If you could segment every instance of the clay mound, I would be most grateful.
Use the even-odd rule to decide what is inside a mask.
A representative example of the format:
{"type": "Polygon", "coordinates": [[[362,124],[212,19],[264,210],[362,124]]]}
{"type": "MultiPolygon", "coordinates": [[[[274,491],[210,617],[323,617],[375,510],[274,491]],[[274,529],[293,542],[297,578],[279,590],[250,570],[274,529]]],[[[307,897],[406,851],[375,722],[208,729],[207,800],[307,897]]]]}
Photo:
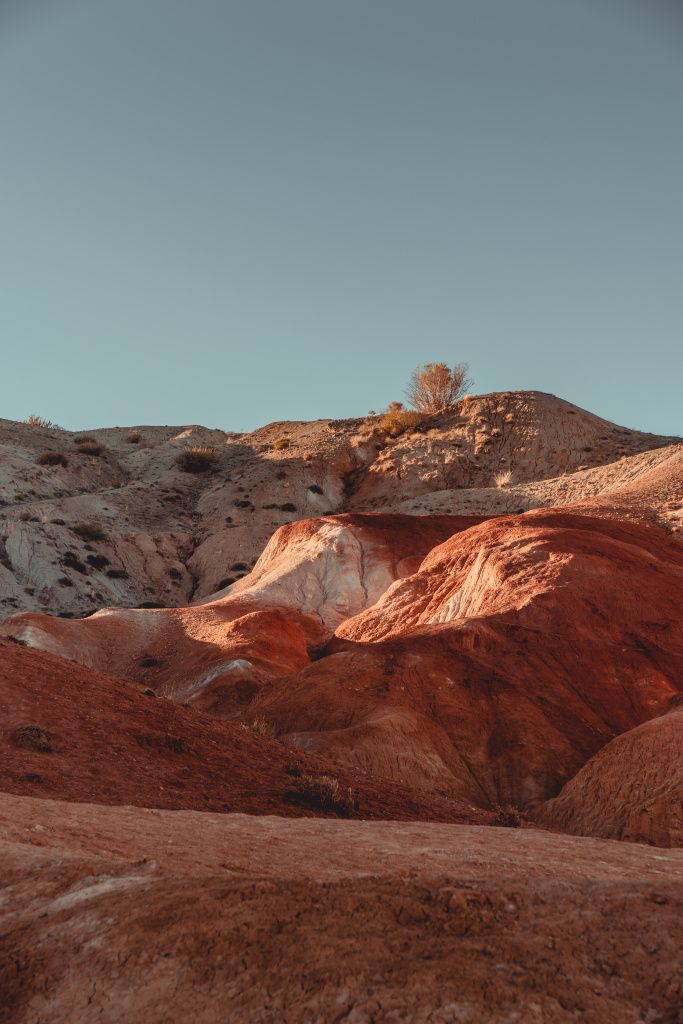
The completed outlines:
{"type": "Polygon", "coordinates": [[[163,693],[225,717],[247,722],[263,718],[271,731],[297,747],[380,777],[481,805],[516,804],[529,808],[551,797],[609,740],[658,714],[680,688],[683,677],[683,549],[654,527],[548,510],[487,521],[463,530],[468,520],[437,520],[390,516],[348,516],[291,525],[275,536],[251,577],[210,604],[166,611],[107,611],[77,623],[26,614],[8,621],[5,630],[33,645],[153,686],[163,693]],[[429,551],[416,572],[390,583],[397,573],[408,572],[437,539],[455,528],[457,532],[429,551]]]}
{"type": "Polygon", "coordinates": [[[483,805],[513,803],[527,807],[554,795],[605,742],[658,714],[683,684],[683,549],[658,530],[647,526],[567,514],[557,511],[491,520],[454,536],[429,554],[416,574],[393,584],[376,604],[345,623],[321,657],[295,675],[270,681],[254,699],[247,711],[265,716],[288,741],[380,776],[463,797],[483,805]]]}
{"type": "Polygon", "coordinates": [[[255,721],[246,730],[146,693],[145,688],[15,644],[0,640],[0,791],[106,804],[126,804],[156,808],[210,810],[293,816],[307,814],[459,821],[490,821],[493,817],[459,802],[438,799],[426,800],[403,787],[388,786],[334,766],[318,758],[302,756],[262,734],[262,722],[255,721]],[[325,804],[310,780],[324,777],[338,780],[340,799],[325,804]]]}
{"type": "Polygon", "coordinates": [[[149,684],[158,692],[226,715],[240,709],[266,680],[298,671],[310,662],[309,654],[330,639],[336,626],[373,603],[394,580],[414,572],[429,550],[454,533],[482,520],[474,517],[411,517],[379,514],[347,515],[297,522],[277,531],[250,575],[201,606],[163,610],[105,610],[86,619],[73,621],[27,613],[10,618],[1,631],[36,647],[100,670],[149,684]]]}
{"type": "MultiPolygon", "coordinates": [[[[583,474],[623,459],[653,452],[680,439],[659,437],[619,427],[550,395],[534,392],[505,392],[465,400],[451,413],[429,417],[416,432],[394,439],[381,429],[381,418],[275,423],[247,435],[195,426],[111,428],[78,433],[0,420],[0,618],[22,609],[77,617],[107,605],[135,607],[145,604],[178,607],[220,591],[248,572],[277,528],[291,521],[346,511],[392,510],[431,513],[498,514],[554,502],[523,492],[529,485],[579,471],[572,492],[574,502],[595,493],[596,482],[583,474]],[[199,445],[215,449],[215,460],[206,472],[184,473],[176,462],[184,451],[199,445]],[[505,472],[522,488],[518,501],[493,486],[505,472]],[[51,453],[62,453],[65,462],[40,462],[51,453]]],[[[548,489],[561,501],[562,485],[548,489]]]]}
{"type": "Polygon", "coordinates": [[[5,896],[0,908],[0,1020],[13,1024],[68,1024],[80,1020],[116,1024],[123,1018],[157,1024],[171,1020],[265,1024],[275,1021],[398,1021],[497,1024],[504,1020],[621,1024],[629,1020],[677,1021],[681,1004],[680,952],[683,942],[683,857],[680,853],[530,831],[423,824],[291,820],[72,805],[2,796],[0,800],[0,850],[5,896]]]}
{"type": "Polygon", "coordinates": [[[683,706],[679,703],[671,711],[617,737],[592,758],[563,789],[558,797],[542,805],[535,816],[538,821],[574,834],[642,842],[664,847],[683,847],[683,706]]]}

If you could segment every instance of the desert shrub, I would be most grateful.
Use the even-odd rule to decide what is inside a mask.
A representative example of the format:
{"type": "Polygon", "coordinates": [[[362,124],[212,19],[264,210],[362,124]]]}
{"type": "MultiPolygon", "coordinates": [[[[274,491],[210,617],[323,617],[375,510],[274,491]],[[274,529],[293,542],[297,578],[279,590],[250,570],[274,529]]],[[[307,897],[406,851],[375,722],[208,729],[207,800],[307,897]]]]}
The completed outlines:
{"type": "Polygon", "coordinates": [[[428,363],[416,367],[412,374],[406,391],[406,395],[411,406],[418,411],[424,413],[435,413],[450,409],[462,398],[472,383],[468,376],[469,366],[465,363],[459,363],[450,368],[446,363],[428,363]]]}
{"type": "Polygon", "coordinates": [[[421,426],[425,420],[424,414],[414,411],[406,410],[401,402],[391,402],[385,411],[381,414],[378,426],[386,433],[393,437],[397,437],[408,431],[414,430],[421,426]]]}
{"type": "Polygon", "coordinates": [[[316,484],[312,484],[308,489],[310,493],[318,495],[322,495],[324,493],[322,488],[316,484]]]}
{"type": "Polygon", "coordinates": [[[142,433],[138,430],[131,430],[128,434],[126,439],[128,443],[133,444],[139,444],[142,439],[142,433]]]}
{"type": "Polygon", "coordinates": [[[117,568],[111,568],[106,571],[106,575],[110,578],[115,579],[127,579],[129,575],[125,569],[117,568]]]}
{"type": "Polygon", "coordinates": [[[280,504],[280,510],[284,512],[288,512],[292,513],[297,511],[296,505],[290,502],[280,504]]]}
{"type": "Polygon", "coordinates": [[[495,816],[494,820],[492,824],[499,827],[504,827],[517,828],[521,826],[524,819],[520,810],[513,805],[501,805],[497,804],[493,808],[495,816]]]}
{"type": "Polygon", "coordinates": [[[106,556],[99,554],[89,554],[86,559],[88,564],[97,569],[101,569],[109,564],[109,560],[106,556]]]}
{"type": "Polygon", "coordinates": [[[54,422],[34,414],[27,416],[25,422],[27,425],[41,427],[47,429],[61,430],[64,429],[54,422]]]}
{"type": "Polygon", "coordinates": [[[84,541],[103,541],[107,540],[107,535],[98,523],[91,523],[83,522],[75,524],[71,527],[73,533],[84,541]]]}
{"type": "Polygon", "coordinates": [[[510,470],[505,470],[497,473],[494,478],[494,483],[497,488],[503,488],[508,486],[511,482],[512,478],[512,474],[510,470]]]}
{"type": "Polygon", "coordinates": [[[187,448],[178,454],[175,461],[178,468],[184,472],[193,473],[202,473],[211,471],[215,468],[218,460],[218,453],[215,447],[209,446],[196,446],[187,448]]]}
{"type": "Polygon", "coordinates": [[[291,790],[287,795],[290,800],[310,808],[326,811],[332,811],[342,816],[347,816],[356,809],[357,802],[352,788],[342,786],[337,778],[328,775],[314,776],[307,774],[302,774],[293,781],[291,790]]]}
{"type": "Polygon", "coordinates": [[[65,454],[60,451],[47,451],[40,454],[36,461],[39,466],[59,466],[66,467],[68,464],[68,460],[65,454]]]}
{"type": "Polygon", "coordinates": [[[87,437],[80,437],[75,439],[75,443],[80,454],[88,455],[96,457],[102,456],[106,451],[106,447],[94,438],[85,436],[87,437]]]}
{"type": "Polygon", "coordinates": [[[217,583],[215,587],[215,591],[222,590],[236,582],[236,577],[227,577],[222,579],[217,583]]]}
{"type": "Polygon", "coordinates": [[[291,443],[290,439],[284,437],[277,439],[272,447],[276,450],[282,450],[286,449],[290,447],[291,443]]]}
{"type": "Polygon", "coordinates": [[[78,559],[74,552],[67,550],[59,563],[66,568],[72,569],[83,575],[86,575],[88,570],[85,564],[78,559]]]}
{"type": "Polygon", "coordinates": [[[41,752],[52,752],[53,748],[51,734],[40,726],[31,724],[22,726],[15,729],[11,736],[11,740],[14,746],[41,752]]]}

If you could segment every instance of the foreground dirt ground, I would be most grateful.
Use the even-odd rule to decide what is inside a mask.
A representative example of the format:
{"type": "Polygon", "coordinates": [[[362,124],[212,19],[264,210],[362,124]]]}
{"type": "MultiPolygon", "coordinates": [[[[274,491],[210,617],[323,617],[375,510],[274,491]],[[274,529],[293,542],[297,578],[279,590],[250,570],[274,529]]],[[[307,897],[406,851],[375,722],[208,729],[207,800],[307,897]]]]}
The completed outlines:
{"type": "Polygon", "coordinates": [[[117,1024],[121,1021],[275,1024],[279,1022],[496,1022],[561,1022],[679,1024],[683,1019],[683,852],[528,830],[420,823],[360,822],[205,814],[62,803],[3,794],[0,798],[0,1020],[15,1024],[117,1024]]]}

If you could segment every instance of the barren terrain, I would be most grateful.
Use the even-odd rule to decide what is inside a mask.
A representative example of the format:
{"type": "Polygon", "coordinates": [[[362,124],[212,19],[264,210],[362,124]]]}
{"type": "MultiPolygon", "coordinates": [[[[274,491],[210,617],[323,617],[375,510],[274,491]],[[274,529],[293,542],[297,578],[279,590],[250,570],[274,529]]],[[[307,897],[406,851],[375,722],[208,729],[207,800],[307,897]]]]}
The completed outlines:
{"type": "Polygon", "coordinates": [[[566,1022],[682,1024],[683,1008],[683,443],[620,427],[547,394],[522,392],[472,397],[394,438],[379,419],[280,423],[243,435],[197,427],[107,428],[78,435],[52,428],[0,421],[0,954],[0,1019],[19,1024],[175,1020],[267,1022],[566,1022]],[[203,472],[184,471],[181,460],[197,445],[215,449],[203,472]]]}

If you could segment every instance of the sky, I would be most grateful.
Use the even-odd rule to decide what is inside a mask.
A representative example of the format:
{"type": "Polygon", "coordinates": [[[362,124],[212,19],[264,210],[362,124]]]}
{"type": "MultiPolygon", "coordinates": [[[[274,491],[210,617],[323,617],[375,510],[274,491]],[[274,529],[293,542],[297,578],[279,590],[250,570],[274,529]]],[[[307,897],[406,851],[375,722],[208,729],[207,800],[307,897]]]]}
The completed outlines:
{"type": "Polygon", "coordinates": [[[525,388],[552,392],[618,423],[659,433],[683,434],[683,5],[674,0],[156,0],[0,0],[0,416],[17,420],[36,413],[71,429],[154,423],[191,424],[245,431],[273,420],[360,416],[400,398],[413,366],[429,361],[469,362],[477,393],[525,388]]]}

